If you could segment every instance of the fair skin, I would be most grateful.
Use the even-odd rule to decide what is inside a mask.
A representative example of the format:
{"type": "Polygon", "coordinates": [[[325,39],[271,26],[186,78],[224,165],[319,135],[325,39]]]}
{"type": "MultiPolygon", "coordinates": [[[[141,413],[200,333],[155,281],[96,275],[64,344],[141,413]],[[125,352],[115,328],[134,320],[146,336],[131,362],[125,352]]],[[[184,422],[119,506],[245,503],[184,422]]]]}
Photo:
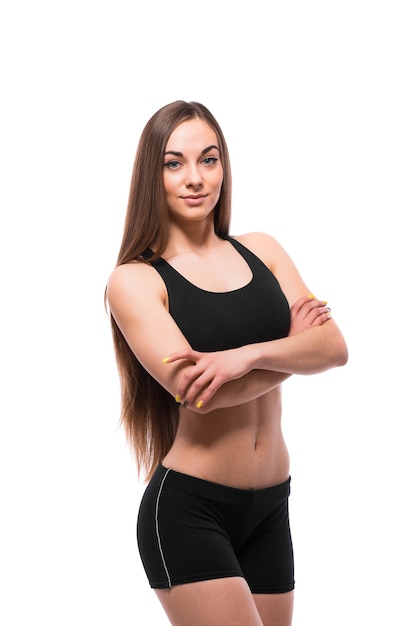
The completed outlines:
{"type": "MultiPolygon", "coordinates": [[[[235,238],[263,260],[278,279],[291,308],[291,330],[288,338],[215,353],[200,353],[193,350],[169,314],[167,293],[164,282],[152,266],[142,263],[132,263],[117,267],[109,278],[107,294],[112,314],[137,358],[156,380],[180,401],[178,430],[174,443],[163,462],[166,467],[212,481],[240,488],[262,488],[283,482],[289,477],[289,457],[281,429],[281,383],[292,374],[314,374],[342,364],[348,359],[345,343],[324,302],[313,298],[287,253],[271,236],[260,233],[252,233],[235,238]]],[[[216,133],[198,118],[179,124],[167,142],[163,177],[170,214],[170,237],[162,257],[191,282],[205,290],[222,292],[240,288],[251,280],[251,272],[245,261],[228,241],[218,238],[214,231],[213,211],[220,194],[223,175],[216,133]]],[[[243,578],[228,578],[180,585],[168,590],[158,590],[157,594],[172,624],[180,626],[242,626],[291,626],[293,593],[252,595],[243,578]]]]}

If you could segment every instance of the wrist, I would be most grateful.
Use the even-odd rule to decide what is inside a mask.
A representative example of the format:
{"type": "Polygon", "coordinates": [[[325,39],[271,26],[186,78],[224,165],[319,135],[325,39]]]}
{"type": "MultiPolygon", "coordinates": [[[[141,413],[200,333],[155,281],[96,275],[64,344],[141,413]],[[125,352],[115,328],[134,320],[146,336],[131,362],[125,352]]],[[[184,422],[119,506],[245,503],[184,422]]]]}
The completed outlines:
{"type": "Polygon", "coordinates": [[[263,359],[263,353],[261,347],[262,344],[250,344],[246,346],[248,353],[246,356],[248,361],[248,366],[249,370],[262,369],[263,359]]]}

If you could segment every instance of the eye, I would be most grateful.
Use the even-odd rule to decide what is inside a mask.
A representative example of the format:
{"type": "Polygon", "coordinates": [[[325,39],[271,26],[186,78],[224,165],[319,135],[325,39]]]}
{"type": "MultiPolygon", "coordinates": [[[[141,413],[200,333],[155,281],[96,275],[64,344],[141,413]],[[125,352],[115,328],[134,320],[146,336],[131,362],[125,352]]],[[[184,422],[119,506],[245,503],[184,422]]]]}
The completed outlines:
{"type": "Polygon", "coordinates": [[[164,167],[165,167],[168,169],[175,170],[179,169],[180,165],[181,165],[179,161],[175,161],[173,160],[166,163],[164,163],[164,167]]]}
{"type": "Polygon", "coordinates": [[[203,164],[210,166],[215,164],[218,160],[218,158],[214,157],[206,157],[203,161],[202,160],[203,164]]]}

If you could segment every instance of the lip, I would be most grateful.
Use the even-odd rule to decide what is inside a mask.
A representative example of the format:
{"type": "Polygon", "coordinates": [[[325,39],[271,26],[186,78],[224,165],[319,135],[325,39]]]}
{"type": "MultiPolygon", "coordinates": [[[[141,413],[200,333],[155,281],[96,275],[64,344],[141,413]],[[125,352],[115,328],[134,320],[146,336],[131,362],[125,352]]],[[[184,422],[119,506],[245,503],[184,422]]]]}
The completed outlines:
{"type": "Polygon", "coordinates": [[[191,206],[195,206],[202,203],[207,197],[207,194],[191,194],[189,195],[180,197],[187,203],[187,204],[191,206]]]}

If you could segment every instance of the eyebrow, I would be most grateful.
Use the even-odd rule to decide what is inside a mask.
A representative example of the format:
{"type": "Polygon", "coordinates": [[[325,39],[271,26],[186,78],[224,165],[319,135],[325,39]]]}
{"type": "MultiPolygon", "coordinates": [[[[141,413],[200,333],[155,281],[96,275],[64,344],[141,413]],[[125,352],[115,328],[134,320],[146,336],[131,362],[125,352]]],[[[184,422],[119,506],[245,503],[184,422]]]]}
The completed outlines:
{"type": "MultiPolygon", "coordinates": [[[[202,150],[201,155],[204,155],[209,152],[213,149],[216,149],[219,153],[219,149],[216,145],[212,145],[207,147],[202,150]]],[[[178,157],[182,157],[184,156],[182,152],[172,151],[166,151],[165,154],[166,155],[170,154],[178,157]]]]}

